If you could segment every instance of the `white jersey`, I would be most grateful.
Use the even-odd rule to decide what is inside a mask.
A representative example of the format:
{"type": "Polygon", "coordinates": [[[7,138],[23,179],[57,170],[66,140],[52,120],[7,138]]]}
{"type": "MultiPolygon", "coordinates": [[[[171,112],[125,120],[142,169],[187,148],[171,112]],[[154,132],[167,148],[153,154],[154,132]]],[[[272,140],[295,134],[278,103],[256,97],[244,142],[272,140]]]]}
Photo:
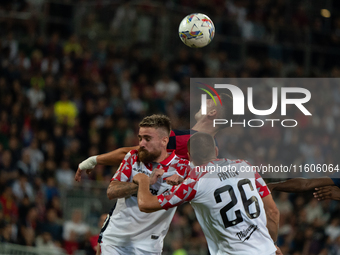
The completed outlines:
{"type": "Polygon", "coordinates": [[[228,254],[235,255],[269,255],[275,253],[276,248],[266,226],[266,216],[262,200],[256,188],[255,181],[265,182],[256,178],[251,166],[246,162],[242,160],[233,161],[226,159],[222,159],[211,162],[204,166],[192,170],[182,184],[173,187],[171,191],[158,196],[159,202],[164,209],[168,209],[178,205],[186,201],[190,201],[207,240],[209,250],[212,255],[228,254]],[[245,173],[246,168],[252,172],[245,173]],[[220,170],[224,168],[224,173],[220,170]]]}
{"type": "MultiPolygon", "coordinates": [[[[162,210],[152,213],[144,213],[139,210],[136,194],[129,197],[118,199],[115,209],[109,219],[108,223],[104,225],[100,238],[103,245],[110,245],[120,247],[132,247],[146,252],[155,253],[161,253],[163,245],[163,240],[168,230],[171,221],[175,212],[176,207],[166,211],[162,210]]],[[[139,173],[143,173],[147,175],[151,174],[153,168],[162,168],[165,172],[162,177],[153,185],[151,185],[150,190],[154,195],[159,195],[173,187],[165,182],[165,178],[175,174],[185,177],[187,169],[188,161],[177,157],[173,152],[170,156],[160,163],[144,164],[138,160],[138,150],[132,150],[126,155],[119,168],[112,179],[124,182],[132,182],[133,176],[139,173]]]]}

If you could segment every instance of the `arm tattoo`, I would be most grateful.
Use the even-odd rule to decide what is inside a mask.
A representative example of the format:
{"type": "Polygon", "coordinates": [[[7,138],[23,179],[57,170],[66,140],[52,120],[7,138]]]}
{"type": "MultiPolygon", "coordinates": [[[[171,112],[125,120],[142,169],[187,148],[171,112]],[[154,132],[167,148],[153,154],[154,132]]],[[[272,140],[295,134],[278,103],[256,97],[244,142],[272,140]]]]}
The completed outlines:
{"type": "Polygon", "coordinates": [[[107,190],[107,194],[109,199],[115,199],[127,197],[137,193],[138,189],[138,185],[134,183],[129,182],[113,181],[112,181],[109,186],[107,190]]]}

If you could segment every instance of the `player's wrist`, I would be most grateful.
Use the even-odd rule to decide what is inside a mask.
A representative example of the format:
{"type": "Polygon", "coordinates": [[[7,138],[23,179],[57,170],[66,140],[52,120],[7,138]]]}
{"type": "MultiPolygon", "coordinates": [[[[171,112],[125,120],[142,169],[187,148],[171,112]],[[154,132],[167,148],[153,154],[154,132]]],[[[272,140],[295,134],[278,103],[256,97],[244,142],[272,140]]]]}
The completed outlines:
{"type": "Polygon", "coordinates": [[[93,169],[97,164],[97,154],[96,156],[92,156],[85,160],[79,164],[79,169],[82,170],[93,169]]]}

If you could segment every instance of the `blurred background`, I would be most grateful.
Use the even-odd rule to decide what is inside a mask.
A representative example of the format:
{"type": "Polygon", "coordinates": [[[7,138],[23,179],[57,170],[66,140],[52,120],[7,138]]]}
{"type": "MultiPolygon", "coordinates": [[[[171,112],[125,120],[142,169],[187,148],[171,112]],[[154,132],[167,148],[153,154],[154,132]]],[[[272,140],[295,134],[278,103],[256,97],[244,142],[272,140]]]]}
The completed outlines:
{"type": "MultiPolygon", "coordinates": [[[[95,254],[92,247],[103,221],[101,214],[108,213],[114,203],[106,198],[106,189],[116,167],[97,166],[94,173],[79,184],[73,181],[79,163],[90,156],[137,144],[138,123],[144,116],[155,113],[164,113],[171,117],[173,129],[190,129],[189,112],[190,77],[334,77],[340,77],[340,2],[333,0],[296,1],[290,0],[223,0],[199,1],[179,0],[154,1],[60,0],[1,0],[0,5],[0,243],[0,253],[29,255],[42,254],[95,254]],[[196,11],[207,14],[215,23],[216,35],[211,44],[202,49],[190,49],[181,42],[178,36],[178,25],[185,16],[196,11]]],[[[312,96],[317,95],[321,99],[314,106],[312,122],[297,115],[300,125],[288,136],[281,128],[238,131],[226,136],[228,148],[224,156],[246,159],[254,163],[290,164],[294,162],[307,163],[338,163],[340,132],[340,86],[330,83],[323,85],[313,84],[310,88],[312,96]]],[[[310,194],[273,194],[281,213],[280,228],[278,243],[284,254],[301,255],[340,255],[340,209],[338,201],[317,202],[310,194]]],[[[185,204],[177,210],[164,244],[164,255],[208,255],[205,239],[190,204],[185,204]]]]}

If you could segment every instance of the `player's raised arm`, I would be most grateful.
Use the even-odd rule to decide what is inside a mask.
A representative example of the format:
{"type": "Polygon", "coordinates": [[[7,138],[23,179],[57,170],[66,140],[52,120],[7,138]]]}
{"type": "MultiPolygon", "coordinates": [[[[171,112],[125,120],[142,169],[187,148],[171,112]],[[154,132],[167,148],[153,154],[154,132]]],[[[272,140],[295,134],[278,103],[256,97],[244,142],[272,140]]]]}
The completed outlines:
{"type": "Polygon", "coordinates": [[[139,149],[139,145],[134,147],[123,147],[107,153],[95,156],[92,156],[88,158],[80,163],[76,173],[75,176],[75,180],[78,182],[82,181],[81,180],[81,174],[82,170],[86,170],[87,175],[88,174],[92,173],[91,172],[97,164],[104,165],[118,165],[123,160],[125,156],[129,151],[139,149]]]}
{"type": "Polygon", "coordinates": [[[308,179],[304,178],[295,178],[280,182],[272,183],[268,183],[267,185],[272,192],[274,190],[277,191],[295,193],[304,192],[318,187],[329,186],[335,186],[334,182],[331,178],[327,177],[323,177],[321,178],[308,179]]]}

